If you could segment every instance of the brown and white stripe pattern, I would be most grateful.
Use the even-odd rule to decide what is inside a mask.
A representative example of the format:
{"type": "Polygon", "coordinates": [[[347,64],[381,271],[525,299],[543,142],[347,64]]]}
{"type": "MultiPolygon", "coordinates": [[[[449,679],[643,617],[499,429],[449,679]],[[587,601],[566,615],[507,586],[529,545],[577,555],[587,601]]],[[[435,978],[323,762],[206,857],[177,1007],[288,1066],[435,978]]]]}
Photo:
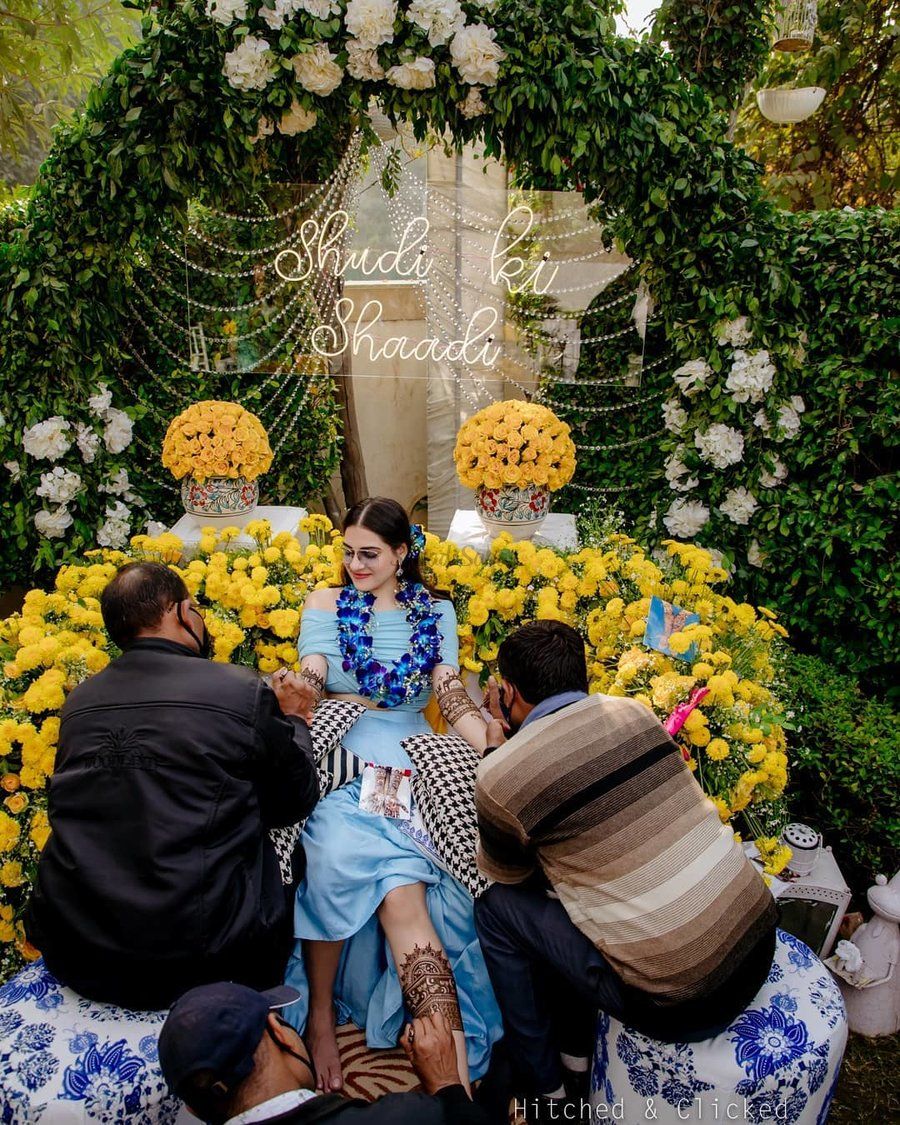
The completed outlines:
{"type": "Polygon", "coordinates": [[[687,768],[681,752],[649,710],[635,700],[595,695],[529,724],[479,766],[476,797],[480,837],[478,864],[486,876],[501,882],[518,883],[540,864],[575,925],[590,938],[626,983],[673,1003],[700,997],[725,980],[774,923],[774,905],[768,889],[687,768]]]}

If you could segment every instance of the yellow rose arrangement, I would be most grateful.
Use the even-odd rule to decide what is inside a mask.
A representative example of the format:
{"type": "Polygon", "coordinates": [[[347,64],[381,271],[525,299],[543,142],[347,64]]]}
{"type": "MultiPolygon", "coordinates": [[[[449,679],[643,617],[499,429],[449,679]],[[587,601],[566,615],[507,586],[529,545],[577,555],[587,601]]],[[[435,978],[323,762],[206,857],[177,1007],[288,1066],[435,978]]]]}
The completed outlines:
{"type": "MultiPolygon", "coordinates": [[[[754,836],[769,871],[776,873],[789,857],[776,839],[788,762],[778,700],[772,688],[774,663],[784,630],[768,611],[737,603],[717,590],[727,576],[701,548],[670,542],[665,566],[648,557],[633,539],[612,533],[568,554],[499,536],[486,560],[428,533],[423,558],[428,578],[452,596],[457,611],[461,662],[472,673],[487,675],[503,638],[529,619],[554,618],[572,623],[584,636],[591,692],[634,696],[663,719],[699,685],[710,691],[676,736],[689,765],[725,822],[739,815],[754,836]],[[692,664],[643,647],[642,640],[650,598],[656,594],[696,613],[701,620],[670,639],[673,651],[697,645],[692,664]]],[[[243,529],[255,542],[253,549],[234,549],[239,527],[205,528],[196,557],[181,566],[181,543],[173,534],[134,537],[128,551],[94,551],[58,572],[53,591],[30,590],[20,612],[0,622],[0,981],[37,952],[27,944],[20,920],[40,851],[49,835],[45,796],[59,736],[59,710],[68,692],[119,654],[104,630],[98,597],[119,566],[128,561],[150,559],[166,563],[179,573],[204,611],[216,661],[246,664],[267,673],[298,667],[296,644],[305,598],[310,590],[339,582],[342,552],[341,537],[324,515],[311,515],[300,524],[311,540],[305,548],[287,532],[273,536],[267,520],[254,520],[243,529]]]]}
{"type": "Polygon", "coordinates": [[[266,431],[258,418],[237,403],[212,400],[206,400],[193,404],[172,420],[168,427],[163,444],[162,463],[178,480],[190,475],[201,482],[213,477],[242,478],[251,482],[270,468],[273,456],[266,431]]]}
{"type": "Polygon", "coordinates": [[[540,485],[554,492],[569,482],[575,470],[575,448],[568,425],[563,422],[547,407],[537,403],[508,399],[481,410],[463,424],[459,431],[454,452],[454,459],[459,480],[468,488],[498,488],[507,486],[540,485]]]}

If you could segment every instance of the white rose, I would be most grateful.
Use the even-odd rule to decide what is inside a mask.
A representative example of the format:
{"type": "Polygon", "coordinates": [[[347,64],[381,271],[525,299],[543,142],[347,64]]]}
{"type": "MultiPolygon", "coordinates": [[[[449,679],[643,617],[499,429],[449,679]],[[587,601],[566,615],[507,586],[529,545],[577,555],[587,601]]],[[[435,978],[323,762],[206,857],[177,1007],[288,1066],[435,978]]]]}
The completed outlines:
{"type": "Polygon", "coordinates": [[[787,468],[777,456],[774,460],[774,466],[771,473],[764,470],[760,476],[760,484],[765,488],[775,488],[787,477],[788,473],[787,468]]]}
{"type": "Polygon", "coordinates": [[[262,5],[259,10],[259,15],[272,30],[280,30],[296,11],[296,7],[293,0],[274,0],[272,6],[262,5]]]}
{"type": "Polygon", "coordinates": [[[736,524],[745,525],[749,522],[759,505],[755,497],[745,487],[737,487],[728,491],[723,502],[718,509],[736,524]]]}
{"type": "Polygon", "coordinates": [[[394,36],[394,23],[397,17],[397,4],[395,0],[349,0],[345,15],[345,25],[348,32],[359,44],[361,48],[373,49],[382,44],[392,43],[394,36]]]}
{"type": "Polygon", "coordinates": [[[385,72],[379,61],[377,50],[373,48],[364,48],[357,40],[348,40],[346,45],[348,52],[347,70],[353,78],[362,81],[376,81],[385,78],[385,72]]]}
{"type": "Polygon", "coordinates": [[[125,495],[131,487],[127,470],[124,468],[119,468],[104,484],[100,485],[100,491],[106,493],[116,495],[125,495]]]}
{"type": "Polygon", "coordinates": [[[433,60],[420,56],[414,60],[389,68],[386,74],[387,81],[398,88],[420,90],[435,86],[435,70],[433,60]]]}
{"type": "Polygon", "coordinates": [[[790,403],[794,410],[799,414],[804,413],[806,408],[804,401],[801,396],[795,395],[790,398],[790,403]]]}
{"type": "Polygon", "coordinates": [[[709,511],[700,501],[691,501],[684,499],[677,499],[672,503],[663,519],[666,528],[673,537],[683,540],[689,540],[695,537],[707,522],[709,518],[709,511]]]}
{"type": "Polygon", "coordinates": [[[705,360],[698,358],[681,365],[673,374],[673,379],[684,394],[689,396],[695,393],[703,386],[712,374],[712,368],[705,360]]]}
{"type": "Polygon", "coordinates": [[[4,462],[4,466],[11,475],[12,482],[18,482],[21,478],[21,469],[19,463],[15,460],[4,462]]]}
{"type": "Polygon", "coordinates": [[[34,518],[35,527],[41,535],[47,538],[61,538],[65,531],[73,522],[73,517],[64,506],[49,511],[44,508],[35,513],[34,518]]]}
{"type": "Polygon", "coordinates": [[[673,433],[680,433],[684,428],[688,421],[688,413],[674,398],[666,401],[663,406],[662,410],[665,428],[673,433]]]}
{"type": "Polygon", "coordinates": [[[747,554],[747,561],[749,565],[758,568],[763,568],[766,556],[761,550],[757,539],[752,539],[748,547],[747,554]]]}
{"type": "Polygon", "coordinates": [[[81,454],[82,459],[85,464],[91,464],[94,460],[100,444],[100,436],[92,427],[82,423],[77,423],[75,427],[76,435],[76,443],[81,454]]]}
{"type": "Polygon", "coordinates": [[[89,408],[94,415],[100,418],[104,417],[105,413],[111,405],[112,397],[110,390],[106,385],[101,383],[98,392],[88,397],[88,404],[89,408]]]}
{"type": "Polygon", "coordinates": [[[222,72],[232,87],[241,90],[262,90],[275,78],[276,66],[267,40],[249,34],[231,51],[225,55],[222,72]]]}
{"type": "Polygon", "coordinates": [[[341,10],[341,6],[338,0],[296,0],[296,7],[304,10],[316,18],[323,20],[327,19],[332,15],[338,14],[341,10]]]}
{"type": "Polygon", "coordinates": [[[479,23],[461,28],[454,36],[451,42],[451,58],[462,79],[472,85],[493,85],[497,82],[499,71],[499,63],[505,59],[505,52],[495,42],[496,32],[483,23],[479,23]]]}
{"type": "Polygon", "coordinates": [[[71,440],[67,435],[71,429],[70,423],[60,416],[53,416],[24,430],[22,442],[25,452],[34,458],[56,461],[66,453],[71,445],[71,440]]]}
{"type": "Polygon", "coordinates": [[[311,51],[293,56],[291,61],[298,81],[307,91],[320,96],[327,96],[339,86],[343,78],[344,71],[335,61],[336,55],[332,54],[325,43],[318,43],[311,51]]]}
{"type": "Polygon", "coordinates": [[[736,347],[744,346],[750,342],[752,335],[748,326],[748,319],[745,315],[720,325],[717,341],[720,346],[729,345],[736,347]]]}
{"type": "Polygon", "coordinates": [[[679,447],[668,459],[665,466],[665,474],[670,487],[674,492],[688,492],[699,485],[699,478],[689,476],[690,471],[680,458],[684,447],[679,447]]]}
{"type": "Polygon", "coordinates": [[[801,425],[799,413],[792,404],[786,404],[779,408],[776,424],[775,440],[779,442],[795,437],[799,431],[801,425]]]}
{"type": "Polygon", "coordinates": [[[705,432],[695,431],[694,443],[702,459],[717,468],[722,469],[742,461],[744,446],[744,437],[738,430],[721,423],[716,423],[709,426],[705,432]]]}
{"type": "Polygon", "coordinates": [[[97,541],[100,546],[115,549],[120,549],[126,546],[128,542],[130,529],[130,512],[126,505],[116,500],[115,504],[106,508],[106,520],[97,532],[97,541]]]}
{"type": "Polygon", "coordinates": [[[229,27],[236,21],[244,21],[247,17],[247,0],[207,0],[206,7],[206,14],[212,19],[224,26],[229,27]]]}
{"type": "Polygon", "coordinates": [[[737,349],[734,354],[734,360],[726,382],[726,389],[732,392],[732,398],[737,403],[759,403],[771,387],[775,376],[775,367],[771,364],[768,351],[762,350],[750,353],[737,349]]]}
{"type": "Polygon", "coordinates": [[[483,99],[481,87],[471,86],[465,99],[457,103],[457,107],[465,119],[470,119],[485,114],[488,108],[483,99]]]}
{"type": "Polygon", "coordinates": [[[310,130],[315,126],[317,119],[317,112],[308,110],[296,99],[294,99],[289,110],[283,115],[278,124],[278,131],[285,135],[294,135],[310,130]]]}
{"type": "Polygon", "coordinates": [[[432,47],[446,44],[465,24],[465,17],[458,0],[413,0],[407,13],[407,18],[425,31],[432,47]]]}
{"type": "Polygon", "coordinates": [[[132,439],[133,423],[129,416],[124,412],[115,408],[110,408],[105,415],[107,419],[103,435],[104,442],[109,453],[116,454],[125,450],[131,443],[132,439]]]}
{"type": "Polygon", "coordinates": [[[767,415],[763,409],[759,409],[754,416],[753,421],[754,426],[762,430],[763,433],[769,435],[771,428],[771,424],[767,415]]]}
{"type": "Polygon", "coordinates": [[[66,504],[78,494],[82,484],[82,480],[79,474],[58,466],[49,472],[42,473],[39,485],[36,490],[37,495],[48,500],[54,504],[66,504]]]}

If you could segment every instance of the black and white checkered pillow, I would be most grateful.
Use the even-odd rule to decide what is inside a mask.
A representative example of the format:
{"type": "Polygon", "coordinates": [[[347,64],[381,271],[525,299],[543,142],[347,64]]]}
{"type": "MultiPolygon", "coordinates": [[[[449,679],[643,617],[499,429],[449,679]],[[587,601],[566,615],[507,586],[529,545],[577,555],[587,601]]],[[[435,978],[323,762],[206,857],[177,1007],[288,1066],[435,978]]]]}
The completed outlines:
{"type": "Polygon", "coordinates": [[[402,745],[417,770],[412,782],[413,795],[426,829],[449,871],[477,898],[491,883],[476,869],[475,854],[478,837],[474,796],[476,775],[480,755],[467,741],[455,735],[420,734],[403,740],[402,745]]]}
{"type": "MultiPolygon", "coordinates": [[[[360,775],[364,764],[341,744],[341,740],[366,709],[363,705],[348,701],[324,699],[316,707],[310,732],[319,781],[320,797],[324,797],[334,789],[360,775]]],[[[303,824],[299,824],[270,830],[270,836],[278,857],[283,882],[289,886],[292,882],[292,858],[303,824]]]]}

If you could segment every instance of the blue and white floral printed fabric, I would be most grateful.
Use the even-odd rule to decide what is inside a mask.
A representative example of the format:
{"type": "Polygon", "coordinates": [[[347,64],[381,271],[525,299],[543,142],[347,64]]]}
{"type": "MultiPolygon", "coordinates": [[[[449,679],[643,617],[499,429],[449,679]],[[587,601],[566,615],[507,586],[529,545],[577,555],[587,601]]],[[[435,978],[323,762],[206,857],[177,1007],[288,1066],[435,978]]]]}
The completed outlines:
{"type": "Polygon", "coordinates": [[[134,1125],[174,1125],[195,1121],[177,1098],[170,1096],[158,1064],[157,1037],[167,1011],[133,1011],[90,1001],[61,985],[38,959],[0,988],[0,1124],[5,1125],[51,1125],[80,1122],[127,1123],[134,1125]]]}
{"type": "Polygon", "coordinates": [[[824,1125],[837,1081],[848,1032],[842,996],[827,969],[802,941],[779,929],[775,956],[769,977],[751,1005],[715,1038],[695,1044],[656,1042],[601,1013],[591,1080],[591,1098],[597,1120],[607,1116],[631,1125],[653,1120],[663,1125],[686,1122],[786,1123],[790,1125],[824,1125]]]}

